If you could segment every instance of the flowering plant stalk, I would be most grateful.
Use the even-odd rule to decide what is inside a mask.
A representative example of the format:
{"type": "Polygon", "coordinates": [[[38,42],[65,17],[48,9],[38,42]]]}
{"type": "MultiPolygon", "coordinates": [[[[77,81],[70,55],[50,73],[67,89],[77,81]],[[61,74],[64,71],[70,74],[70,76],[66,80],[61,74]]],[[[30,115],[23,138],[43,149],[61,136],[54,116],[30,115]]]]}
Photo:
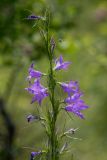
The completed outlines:
{"type": "Polygon", "coordinates": [[[28,115],[27,119],[28,121],[29,122],[37,120],[37,121],[41,121],[41,122],[45,128],[47,134],[48,142],[48,143],[45,149],[31,152],[31,155],[30,160],[32,160],[36,157],[40,156],[42,160],[43,157],[48,160],[59,160],[61,154],[67,150],[67,143],[64,144],[62,148],[60,148],[60,141],[64,136],[72,138],[71,137],[70,135],[74,134],[77,129],[71,128],[60,135],[59,136],[56,130],[56,124],[58,115],[61,109],[68,113],[69,112],[71,112],[82,119],[84,118],[84,115],[79,111],[87,109],[88,107],[81,98],[84,94],[80,91],[79,86],[77,81],[72,81],[72,80],[68,83],[61,82],[57,82],[55,75],[55,73],[59,71],[60,70],[64,70],[68,69],[68,68],[71,63],[72,62],[63,61],[63,59],[62,55],[57,59],[54,62],[54,58],[55,52],[54,54],[55,47],[55,43],[54,39],[50,35],[49,30],[50,18],[50,14],[47,12],[45,17],[30,15],[27,19],[42,21],[44,25],[42,30],[39,26],[40,35],[41,34],[44,40],[49,61],[50,66],[49,69],[48,74],[43,73],[34,69],[34,64],[31,64],[30,68],[29,69],[29,74],[27,78],[29,82],[29,84],[28,88],[25,88],[29,93],[33,95],[33,97],[31,103],[37,102],[40,105],[42,105],[42,100],[47,97],[49,97],[49,100],[51,104],[51,106],[48,110],[46,115],[47,115],[45,118],[40,115],[28,115]],[[58,100],[55,96],[55,89],[58,85],[61,87],[63,91],[67,93],[68,97],[66,98],[62,101],[58,100]],[[42,85],[41,85],[40,81],[43,76],[47,76],[47,88],[46,88],[42,85]],[[61,106],[64,105],[64,107],[61,106]]]}

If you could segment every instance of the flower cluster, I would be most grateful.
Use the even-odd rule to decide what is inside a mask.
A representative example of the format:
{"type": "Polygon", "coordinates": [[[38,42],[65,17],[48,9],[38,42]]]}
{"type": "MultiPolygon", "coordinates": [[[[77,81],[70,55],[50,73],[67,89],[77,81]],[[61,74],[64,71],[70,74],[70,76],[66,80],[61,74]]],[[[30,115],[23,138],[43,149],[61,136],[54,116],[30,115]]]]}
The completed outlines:
{"type": "MultiPolygon", "coordinates": [[[[65,108],[66,111],[74,113],[76,115],[81,118],[84,118],[84,115],[79,111],[87,109],[88,107],[81,98],[83,95],[84,94],[80,91],[79,86],[77,81],[70,81],[69,83],[59,82],[58,82],[61,87],[62,87],[63,91],[67,93],[68,95],[68,97],[63,101],[67,104],[65,108]]],[[[29,83],[29,87],[28,88],[24,88],[31,94],[33,94],[33,97],[31,103],[34,103],[36,101],[41,105],[42,100],[49,95],[48,93],[48,89],[41,85],[40,83],[40,79],[43,75],[47,75],[43,73],[34,69],[34,64],[31,64],[30,68],[29,69],[29,74],[27,78],[27,81],[28,79],[31,83],[31,79],[35,79],[33,84],[29,83]]],[[[66,70],[69,66],[72,63],[70,62],[64,62],[63,59],[62,55],[57,59],[55,61],[55,65],[53,69],[54,70],[66,70]]]]}
{"type": "MultiPolygon", "coordinates": [[[[84,94],[80,91],[78,82],[76,81],[72,81],[72,79],[69,83],[59,82],[57,82],[61,87],[65,93],[67,93],[68,96],[64,99],[63,103],[65,104],[64,110],[68,112],[72,112],[75,115],[82,119],[84,118],[84,115],[80,112],[83,110],[87,109],[88,107],[81,98],[83,95],[84,94]]],[[[28,71],[29,75],[28,74],[27,80],[29,81],[29,85],[28,88],[25,88],[29,93],[33,95],[33,97],[31,103],[38,102],[39,105],[41,105],[43,99],[49,96],[49,89],[44,87],[40,82],[42,77],[47,75],[43,73],[34,69],[34,64],[31,64],[31,65],[28,71]],[[32,82],[33,80],[33,84],[32,82]]],[[[71,63],[71,62],[66,61],[65,63],[63,60],[62,54],[58,59],[55,60],[55,63],[53,68],[53,72],[56,72],[60,70],[64,70],[68,69],[68,68],[71,63]]],[[[40,120],[40,117],[38,116],[31,115],[27,116],[27,121],[30,122],[36,120],[40,120]]],[[[31,160],[35,157],[39,155],[41,155],[42,151],[37,151],[39,152],[32,152],[31,155],[31,160]]],[[[70,129],[69,131],[65,132],[65,134],[70,133],[74,133],[75,131],[75,129],[70,129]]]]}
{"type": "MultiPolygon", "coordinates": [[[[69,95],[68,96],[64,101],[67,105],[65,108],[66,111],[74,113],[76,115],[81,118],[84,118],[84,115],[79,111],[87,109],[88,107],[81,98],[83,95],[82,91],[81,93],[79,87],[79,86],[77,81],[71,81],[68,83],[64,83],[58,82],[62,88],[64,92],[65,92],[69,95]]],[[[42,100],[49,95],[48,93],[48,89],[41,85],[40,83],[40,79],[43,75],[47,75],[43,73],[34,69],[34,64],[31,64],[30,68],[29,69],[29,74],[27,78],[31,83],[31,81],[32,78],[35,78],[34,82],[32,85],[30,82],[29,87],[27,88],[25,88],[29,93],[34,95],[31,102],[32,103],[36,101],[41,105],[42,100]]],[[[53,69],[54,70],[66,70],[71,63],[72,62],[64,62],[63,59],[62,55],[57,59],[55,61],[55,65],[53,69]]]]}

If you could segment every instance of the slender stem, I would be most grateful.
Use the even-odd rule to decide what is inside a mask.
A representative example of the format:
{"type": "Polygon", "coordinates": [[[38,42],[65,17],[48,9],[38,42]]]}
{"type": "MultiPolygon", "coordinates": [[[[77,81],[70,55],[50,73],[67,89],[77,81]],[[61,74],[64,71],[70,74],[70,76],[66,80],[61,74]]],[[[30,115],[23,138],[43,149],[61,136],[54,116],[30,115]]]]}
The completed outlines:
{"type": "Polygon", "coordinates": [[[50,64],[50,87],[51,97],[50,98],[52,106],[52,113],[51,128],[51,146],[52,152],[51,150],[52,154],[51,152],[52,160],[55,160],[56,158],[56,153],[57,155],[56,150],[56,140],[57,142],[56,138],[56,134],[55,125],[57,116],[55,102],[54,89],[55,91],[55,82],[53,74],[52,65],[51,61],[50,64]]]}
{"type": "Polygon", "coordinates": [[[48,120],[52,122],[49,123],[50,132],[49,143],[49,151],[50,153],[49,152],[50,157],[49,155],[50,159],[48,160],[56,160],[60,159],[58,157],[58,143],[57,138],[56,127],[56,123],[58,111],[58,103],[56,103],[55,97],[55,93],[56,81],[54,76],[53,67],[52,60],[53,62],[53,56],[51,52],[50,45],[49,29],[49,20],[50,16],[48,12],[46,25],[47,41],[47,46],[46,46],[49,59],[50,64],[49,75],[48,74],[49,78],[49,82],[48,85],[50,93],[50,101],[52,106],[52,110],[51,114],[49,111],[51,119],[48,120]]]}

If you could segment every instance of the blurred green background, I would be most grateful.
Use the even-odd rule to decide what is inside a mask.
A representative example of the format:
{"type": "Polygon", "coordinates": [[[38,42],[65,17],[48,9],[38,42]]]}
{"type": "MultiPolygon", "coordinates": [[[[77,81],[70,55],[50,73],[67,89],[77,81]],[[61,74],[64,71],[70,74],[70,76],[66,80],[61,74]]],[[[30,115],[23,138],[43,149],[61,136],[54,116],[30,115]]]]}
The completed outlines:
{"type": "MultiPolygon", "coordinates": [[[[37,103],[30,105],[31,97],[24,89],[27,85],[26,78],[28,74],[28,68],[32,61],[35,61],[36,68],[44,72],[48,72],[48,62],[44,44],[36,27],[32,28],[34,21],[30,21],[23,19],[32,13],[36,15],[44,15],[46,8],[49,8],[52,14],[51,32],[56,42],[56,57],[62,54],[65,60],[72,61],[72,65],[67,72],[62,71],[56,75],[59,81],[78,80],[82,91],[84,92],[84,99],[90,108],[84,112],[86,119],[81,121],[78,117],[73,117],[73,121],[63,112],[59,117],[59,123],[57,127],[59,131],[66,121],[66,129],[78,127],[80,129],[76,132],[75,137],[82,138],[82,140],[69,140],[71,143],[70,153],[63,156],[61,158],[71,160],[72,154],[74,154],[74,160],[107,160],[107,1],[105,0],[56,0],[50,1],[52,0],[5,0],[0,2],[0,79],[0,98],[4,105],[5,112],[9,116],[10,122],[15,130],[15,134],[13,135],[13,139],[8,147],[9,139],[9,131],[8,124],[6,127],[6,116],[3,116],[2,109],[1,109],[3,105],[0,106],[0,160],[6,160],[9,153],[12,157],[11,160],[24,160],[29,159],[31,150],[32,151],[40,149],[44,146],[46,140],[46,136],[44,135],[44,131],[39,123],[34,123],[28,124],[25,117],[30,113],[37,113],[37,103]]],[[[43,104],[43,108],[49,107],[48,100],[46,99],[43,104]]]]}

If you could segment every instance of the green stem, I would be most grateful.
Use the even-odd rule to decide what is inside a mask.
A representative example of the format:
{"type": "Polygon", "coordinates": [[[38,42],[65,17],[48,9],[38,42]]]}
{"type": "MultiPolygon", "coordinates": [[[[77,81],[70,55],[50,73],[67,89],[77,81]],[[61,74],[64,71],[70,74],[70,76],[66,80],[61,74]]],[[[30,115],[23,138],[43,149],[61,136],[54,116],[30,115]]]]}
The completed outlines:
{"type": "Polygon", "coordinates": [[[58,103],[55,102],[57,102],[55,98],[55,93],[56,81],[54,76],[53,67],[53,63],[52,65],[53,59],[53,55],[52,55],[50,47],[51,47],[50,44],[49,29],[49,18],[50,16],[48,12],[46,25],[47,41],[47,46],[46,46],[48,54],[50,64],[49,75],[49,81],[48,85],[50,94],[50,101],[52,106],[52,110],[51,114],[49,111],[50,114],[50,117],[52,117],[48,120],[50,121],[49,126],[50,130],[49,143],[49,153],[50,151],[49,155],[51,155],[47,158],[50,160],[57,160],[59,159],[58,156],[59,158],[58,153],[58,143],[57,138],[56,127],[56,123],[58,112],[58,103]]]}
{"type": "Polygon", "coordinates": [[[51,133],[50,137],[51,153],[51,160],[58,160],[58,143],[57,138],[56,127],[56,123],[58,111],[58,106],[55,99],[55,90],[56,82],[54,76],[52,64],[52,58],[50,61],[50,66],[49,81],[50,95],[50,99],[52,107],[51,120],[50,127],[51,133]]]}

